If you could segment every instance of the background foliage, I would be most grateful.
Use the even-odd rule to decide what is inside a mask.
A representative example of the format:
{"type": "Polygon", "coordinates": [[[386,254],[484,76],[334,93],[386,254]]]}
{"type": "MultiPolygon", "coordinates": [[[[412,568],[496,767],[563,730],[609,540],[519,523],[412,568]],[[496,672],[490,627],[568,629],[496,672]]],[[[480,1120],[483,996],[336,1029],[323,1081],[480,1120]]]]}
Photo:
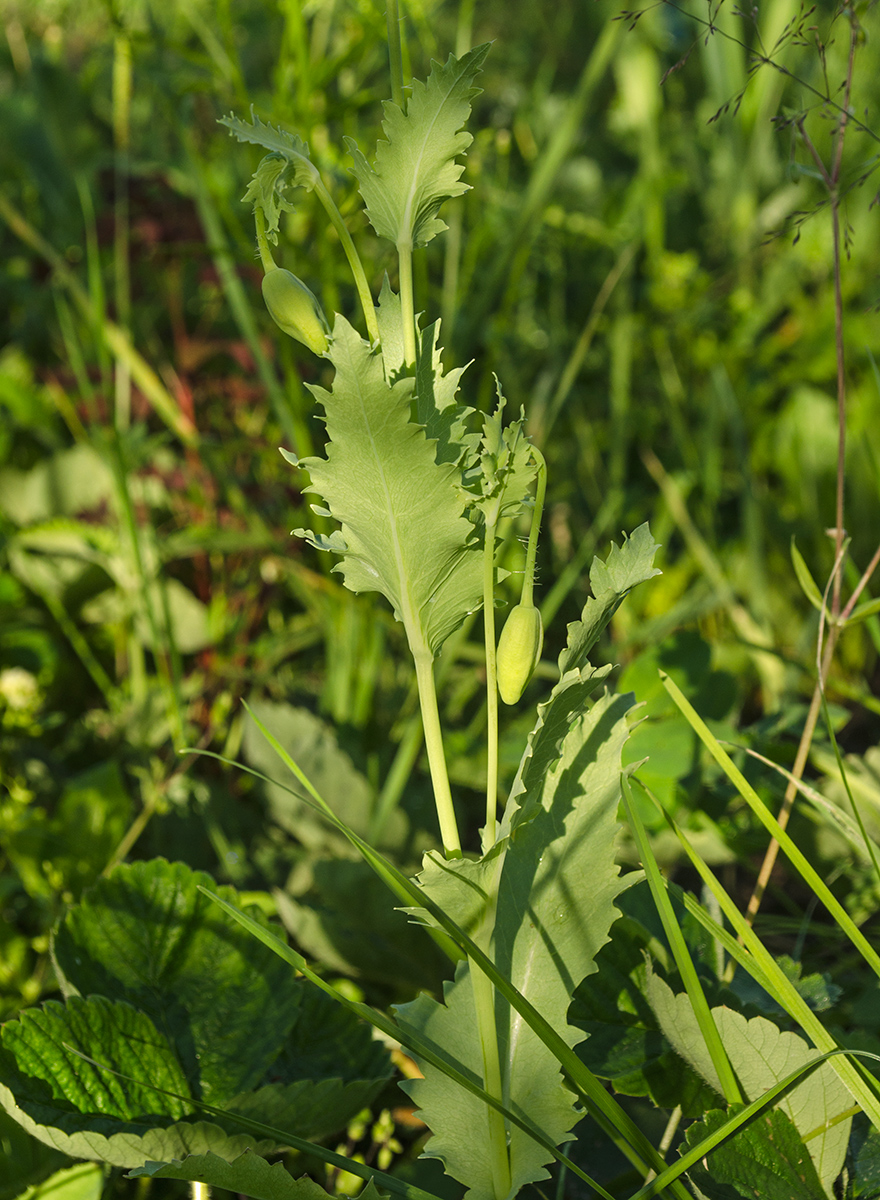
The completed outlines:
{"type": "MultiPolygon", "coordinates": [[[[324,438],[306,383],[329,387],[328,365],[277,335],[260,303],[249,208],[239,202],[259,154],[234,144],[216,119],[250,109],[301,134],[357,239],[366,226],[342,136],[374,144],[388,87],[384,7],[362,0],[179,0],[165,4],[2,0],[0,52],[0,733],[0,1017],[58,992],[47,932],[66,907],[113,862],[164,855],[234,885],[282,921],[303,951],[381,1005],[437,986],[442,964],[420,934],[391,911],[365,866],[287,792],[179,751],[196,746],[278,773],[239,701],[246,698],[347,820],[409,870],[436,840],[414,686],[399,627],[378,597],[353,599],[324,559],[288,531],[313,521],[277,446],[308,456],[324,438]]],[[[612,4],[415,1],[407,6],[404,76],[426,76],[430,60],[493,39],[476,97],[464,178],[474,189],[443,210],[450,230],[430,243],[416,279],[418,308],[442,320],[451,362],[474,360],[462,380],[466,402],[487,409],[498,377],[550,467],[537,587],[548,631],[543,684],[585,599],[589,561],[620,533],[650,519],[664,573],[617,613],[600,653],[646,708],[627,755],[652,760],[642,774],[745,900],[767,839],[712,766],[657,680],[658,666],[672,675],[715,731],[790,764],[814,679],[817,618],[792,569],[792,538],[821,588],[831,568],[837,445],[831,231],[822,183],[797,134],[798,119],[826,155],[832,121],[811,91],[843,77],[848,28],[828,2],[809,15],[792,0],[762,2],[755,26],[726,6],[660,4],[629,20],[612,4]],[[761,48],[786,74],[752,57],[761,48]]],[[[847,378],[847,527],[859,572],[876,549],[880,447],[876,139],[871,130],[880,68],[874,6],[863,6],[853,108],[868,127],[850,132],[843,164],[847,378]]],[[[842,638],[828,692],[870,825],[880,825],[877,675],[880,628],[873,617],[842,638]]],[[[456,796],[472,846],[479,821],[485,721],[477,622],[450,640],[440,662],[440,699],[456,796]]],[[[829,971],[846,998],[839,1019],[876,1038],[880,1008],[825,924],[779,867],[760,920],[762,931],[810,972],[829,971]]],[[[341,254],[312,195],[283,217],[279,256],[333,310],[360,319],[341,254]]],[[[835,835],[795,812],[796,831],[857,921],[875,920],[880,898],[868,870],[835,835]]],[[[62,1164],[0,1125],[0,1165],[16,1163],[10,1197],[62,1164]]],[[[540,678],[510,717],[501,766],[512,777],[540,678]]],[[[811,755],[813,782],[835,801],[843,789],[823,735],[811,755]]],[[[677,848],[645,807],[658,856],[687,883],[677,848]]],[[[361,245],[374,294],[393,260],[366,238],[361,245]]],[[[775,808],[782,792],[779,777],[752,763],[746,773],[775,808]]],[[[509,534],[508,567],[521,570],[521,528],[509,534]]],[[[394,1125],[363,1140],[378,1155],[394,1125]]],[[[374,1111],[402,1104],[393,1086],[374,1111]]]]}

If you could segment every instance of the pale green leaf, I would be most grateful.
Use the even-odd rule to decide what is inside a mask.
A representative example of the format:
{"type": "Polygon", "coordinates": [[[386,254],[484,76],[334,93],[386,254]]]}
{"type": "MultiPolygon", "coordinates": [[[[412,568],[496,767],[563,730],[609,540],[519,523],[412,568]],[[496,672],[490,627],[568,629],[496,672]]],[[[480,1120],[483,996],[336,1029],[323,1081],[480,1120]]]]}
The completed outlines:
{"type": "Polygon", "coordinates": [[[29,1188],[18,1196],[17,1200],[100,1200],[105,1182],[103,1169],[93,1163],[81,1163],[57,1172],[40,1184],[29,1188]]]}
{"type": "Polygon", "coordinates": [[[384,277],[376,312],[380,335],[380,341],[386,381],[389,385],[393,384],[405,369],[406,365],[405,341],[400,296],[392,290],[387,274],[384,277]]]}
{"type": "MultiPolygon", "coordinates": [[[[815,1059],[818,1053],[800,1036],[792,1032],[784,1032],[762,1016],[749,1019],[727,1007],[715,1007],[711,1011],[731,1064],[748,1099],[753,1101],[793,1071],[815,1059]]],[[[779,1103],[805,1140],[819,1178],[827,1194],[831,1196],[831,1186],[840,1172],[845,1158],[851,1119],[840,1119],[853,1105],[853,1099],[830,1063],[825,1063],[812,1072],[804,1082],[787,1093],[779,1103]]],[[[721,1089],[686,993],[676,995],[657,975],[648,975],[648,997],[664,1034],[679,1054],[720,1094],[721,1089]]]]}
{"type": "Polygon", "coordinates": [[[473,137],[461,129],[470,115],[472,98],[478,93],[472,84],[489,49],[488,44],[473,49],[458,61],[451,54],[444,67],[434,61],[427,84],[414,79],[405,112],[393,102],[385,102],[383,127],[387,140],[378,143],[375,167],[371,166],[352,138],[345,139],[354,160],[354,172],[367,208],[367,216],[377,233],[398,245],[423,246],[447,226],[436,215],[443,202],[468,190],[460,180],[464,168],[455,158],[469,147],[473,137]]]}
{"type": "Polygon", "coordinates": [[[329,355],[337,372],[331,393],[315,386],[313,392],[325,410],[329,440],[326,459],[314,457],[299,462],[310,473],[312,491],[319,493],[339,524],[346,549],[338,568],[351,591],[380,591],[392,604],[396,617],[404,623],[411,650],[421,653],[425,646],[435,655],[444,640],[480,602],[482,593],[482,555],[469,541],[473,528],[464,516],[456,469],[435,461],[434,445],[410,418],[411,379],[387,385],[381,355],[375,354],[344,319],[338,316],[329,355]]]}
{"type": "MultiPolygon", "coordinates": [[[[585,1036],[566,1022],[573,989],[594,969],[594,960],[618,914],[613,902],[624,886],[614,859],[622,745],[626,737],[628,700],[606,696],[572,725],[563,741],[559,763],[534,784],[540,793],[533,818],[497,844],[480,862],[446,861],[429,854],[419,882],[431,898],[479,941],[490,940],[496,965],[572,1047],[585,1036]]],[[[425,1153],[443,1160],[447,1172],[467,1184],[474,1200],[492,1197],[487,1107],[429,1065],[423,1064],[425,1079],[406,1085],[433,1134],[425,1153]]],[[[580,1115],[562,1081],[558,1061],[532,1029],[503,1002],[496,1006],[506,1102],[514,1112],[525,1113],[554,1145],[565,1141],[580,1115]]],[[[459,964],[454,983],[444,989],[444,1005],[424,996],[398,1010],[398,1023],[447,1048],[463,1069],[479,1082],[483,1078],[469,963],[459,964]]],[[[550,1154],[516,1126],[508,1131],[514,1190],[546,1177],[550,1154]]]]}
{"type": "MultiPolygon", "coordinates": [[[[148,1163],[129,1173],[129,1178],[169,1179],[196,1182],[226,1189],[257,1200],[323,1200],[327,1194],[319,1185],[307,1176],[295,1180],[279,1162],[270,1166],[264,1159],[249,1150],[230,1163],[212,1153],[190,1156],[183,1160],[169,1163],[148,1163]]],[[[372,1184],[360,1194],[365,1197],[372,1187],[374,1200],[378,1200],[378,1194],[372,1184]]]]}
{"type": "Polygon", "coordinates": [[[447,374],[443,373],[440,350],[437,344],[440,326],[439,320],[421,332],[421,340],[417,363],[414,399],[416,421],[425,427],[427,437],[436,443],[435,458],[437,462],[458,464],[467,453],[473,451],[479,436],[467,431],[467,422],[474,410],[458,403],[455,399],[460,380],[466,368],[455,368],[447,374]]]}
{"type": "Polygon", "coordinates": [[[519,417],[505,425],[503,418],[506,401],[501,390],[500,382],[496,379],[497,402],[494,412],[483,414],[483,433],[468,446],[470,460],[463,476],[463,484],[476,507],[481,510],[487,522],[494,524],[503,517],[513,517],[521,512],[536,476],[538,467],[525,434],[525,413],[521,410],[519,417]]]}

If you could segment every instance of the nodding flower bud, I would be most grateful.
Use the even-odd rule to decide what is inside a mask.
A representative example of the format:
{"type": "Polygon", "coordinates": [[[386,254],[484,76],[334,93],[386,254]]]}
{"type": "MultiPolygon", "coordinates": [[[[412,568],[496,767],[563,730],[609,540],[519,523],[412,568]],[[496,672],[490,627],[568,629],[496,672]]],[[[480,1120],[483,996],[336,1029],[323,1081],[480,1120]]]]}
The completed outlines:
{"type": "Polygon", "coordinates": [[[262,294],[270,315],[281,330],[305,345],[316,354],[322,355],[328,346],[326,321],[319,302],[310,289],[288,270],[276,267],[265,274],[262,283],[262,294]]]}
{"type": "Polygon", "coordinates": [[[503,702],[509,705],[515,704],[520,698],[540,659],[543,643],[543,629],[540,611],[533,605],[518,604],[510,612],[499,639],[496,662],[498,691],[503,702]]]}

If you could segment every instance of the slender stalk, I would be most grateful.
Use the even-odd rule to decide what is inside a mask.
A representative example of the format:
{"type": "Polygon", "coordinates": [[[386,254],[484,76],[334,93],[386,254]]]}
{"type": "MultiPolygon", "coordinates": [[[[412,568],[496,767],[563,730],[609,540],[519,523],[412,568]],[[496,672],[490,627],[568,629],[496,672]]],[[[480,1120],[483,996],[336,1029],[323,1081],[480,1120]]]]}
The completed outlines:
{"type": "Polygon", "coordinates": [[[413,654],[416,672],[428,759],[443,844],[447,859],[462,857],[461,847],[446,765],[433,670],[433,658],[428,650],[413,654]]]}
{"type": "Polygon", "coordinates": [[[209,1185],[203,1182],[193,1181],[191,1184],[191,1200],[211,1200],[211,1193],[209,1185]]]}
{"type": "Polygon", "coordinates": [[[495,844],[496,836],[498,784],[498,738],[499,734],[496,650],[496,633],[494,603],[496,522],[487,522],[485,533],[483,587],[484,634],[485,644],[487,700],[487,757],[486,820],[482,838],[482,848],[484,855],[495,844]]]}
{"type": "Polygon", "coordinates": [[[393,103],[403,108],[403,84],[402,49],[398,0],[386,0],[386,10],[387,30],[392,97],[393,103]]]}
{"type": "MultiPolygon", "coordinates": [[[[838,445],[835,514],[835,567],[832,574],[831,625],[824,652],[820,649],[819,677],[817,681],[778,819],[781,828],[785,830],[809,754],[822,705],[825,680],[829,671],[840,632],[842,570],[841,566],[844,550],[845,453],[846,449],[846,401],[842,290],[841,283],[840,205],[839,184],[853,77],[855,53],[859,30],[854,12],[849,8],[850,42],[843,102],[835,131],[830,172],[805,129],[803,119],[798,124],[798,130],[818,170],[830,198],[833,240],[833,264],[838,413],[838,445]]],[[[747,909],[746,920],[751,925],[754,921],[778,854],[779,845],[774,837],[769,844],[747,909]]],[[[852,598],[844,611],[849,615],[853,603],[852,598]]]]}
{"type": "Polygon", "coordinates": [[[399,263],[399,285],[404,341],[404,351],[407,368],[415,367],[416,357],[415,313],[412,262],[412,244],[408,242],[399,242],[397,247],[399,263]]]}
{"type": "Polygon", "coordinates": [[[315,170],[315,179],[314,190],[336,230],[352,271],[359,298],[363,311],[371,343],[378,343],[380,339],[379,328],[372,296],[363,266],[352,239],[339,210],[319,175],[315,170]]]}

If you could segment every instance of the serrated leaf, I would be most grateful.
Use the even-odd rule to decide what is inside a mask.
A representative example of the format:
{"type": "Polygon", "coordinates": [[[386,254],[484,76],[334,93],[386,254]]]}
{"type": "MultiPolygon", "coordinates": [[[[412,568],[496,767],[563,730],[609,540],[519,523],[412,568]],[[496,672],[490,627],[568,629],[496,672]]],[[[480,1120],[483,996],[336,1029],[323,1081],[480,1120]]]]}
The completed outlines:
{"type": "Polygon", "coordinates": [[[480,602],[482,593],[482,555],[470,541],[473,529],[463,514],[457,471],[450,464],[438,464],[424,430],[410,420],[411,379],[387,386],[381,355],[375,354],[344,319],[338,315],[329,355],[337,370],[332,392],[313,386],[313,393],[325,409],[329,440],[326,459],[312,457],[299,463],[311,474],[310,490],[319,493],[341,527],[345,550],[338,568],[351,591],[377,591],[386,596],[404,625],[412,652],[436,654],[444,640],[480,602]]]}
{"type": "MultiPolygon", "coordinates": [[[[733,1186],[740,1195],[750,1200],[822,1200],[825,1194],[808,1152],[791,1119],[780,1108],[773,1108],[761,1114],[734,1137],[709,1154],[704,1162],[712,1179],[733,1186]]],[[[733,1107],[729,1113],[714,1109],[688,1128],[686,1135],[688,1146],[694,1146],[721,1127],[737,1109],[733,1107]]],[[[696,1172],[697,1185],[702,1185],[702,1172],[696,1172]]]]}
{"type": "Polygon", "coordinates": [[[384,277],[376,311],[386,382],[390,385],[394,383],[406,367],[406,357],[400,296],[392,290],[387,274],[384,277]]]}
{"type": "Polygon", "coordinates": [[[387,139],[378,143],[375,166],[371,166],[352,138],[345,139],[354,160],[354,170],[367,211],[367,216],[377,233],[398,245],[423,246],[447,226],[435,215],[444,201],[469,189],[459,180],[464,168],[454,160],[470,146],[472,136],[461,130],[471,112],[471,101],[478,91],[472,84],[490,47],[486,44],[472,50],[459,60],[451,55],[444,66],[434,62],[427,84],[414,80],[405,111],[392,102],[385,102],[383,128],[387,139]]]}
{"type": "MultiPolygon", "coordinates": [[[[532,820],[501,841],[479,862],[447,861],[428,855],[419,882],[432,899],[479,941],[490,938],[495,964],[573,1047],[584,1035],[566,1022],[573,989],[594,967],[595,957],[618,913],[613,900],[625,886],[614,860],[621,751],[626,735],[627,699],[606,696],[569,728],[558,764],[540,782],[540,802],[532,820]]],[[[425,1153],[443,1160],[447,1172],[468,1185],[473,1200],[492,1196],[487,1108],[426,1063],[423,1078],[406,1086],[433,1132],[425,1153]]],[[[525,1113],[555,1145],[565,1140],[580,1115],[561,1079],[558,1060],[524,1021],[501,1002],[496,1007],[505,1099],[512,1110],[525,1113]]],[[[481,1081],[482,1065],[468,962],[458,966],[454,983],[445,987],[443,1005],[425,996],[397,1010],[399,1022],[446,1048],[465,1072],[481,1081]]],[[[548,1152],[517,1128],[508,1130],[513,1193],[527,1183],[547,1178],[548,1152]]]]}
{"type": "MultiPolygon", "coordinates": [[[[318,1184],[307,1176],[295,1180],[280,1163],[270,1165],[262,1158],[248,1150],[232,1162],[228,1162],[211,1153],[191,1156],[183,1160],[169,1163],[149,1163],[129,1173],[128,1178],[169,1179],[202,1183],[242,1194],[255,1200],[324,1200],[327,1194],[318,1184]]],[[[379,1200],[379,1194],[371,1183],[359,1195],[372,1200],[379,1200]]]]}
{"type": "MultiPolygon", "coordinates": [[[[296,1019],[301,987],[294,982],[284,964],[225,917],[218,917],[216,907],[197,888],[216,886],[210,876],[161,859],[120,866],[85,893],[82,902],[67,913],[54,936],[53,953],[66,995],[96,994],[136,1005],[172,1041],[194,1095],[218,1106],[259,1083],[280,1050],[296,1019]]],[[[231,887],[219,890],[234,905],[238,896],[231,887]]]]}
{"type": "MultiPolygon", "coordinates": [[[[710,1010],[732,1066],[747,1098],[753,1101],[793,1071],[813,1060],[817,1054],[803,1038],[792,1032],[784,1032],[762,1016],[749,1019],[724,1005],[710,1010]]],[[[840,1119],[853,1105],[852,1097],[830,1064],[825,1063],[812,1072],[804,1082],[787,1093],[779,1103],[779,1108],[787,1114],[806,1143],[818,1177],[828,1196],[844,1162],[852,1118],[840,1119]]],[[[685,993],[675,994],[658,976],[649,974],[647,993],[663,1032],[679,1054],[720,1094],[721,1087],[698,1026],[689,999],[685,993]]]]}
{"type": "Polygon", "coordinates": [[[588,654],[624,598],[633,587],[661,573],[652,563],[659,546],[653,541],[647,522],[639,527],[618,547],[613,543],[607,559],[594,558],[590,573],[590,582],[593,596],[584,607],[580,621],[569,624],[567,644],[558,659],[561,674],[586,663],[588,654]]]}
{"type": "Polygon", "coordinates": [[[438,343],[440,324],[439,320],[421,332],[421,342],[417,362],[414,397],[416,422],[424,426],[427,437],[436,443],[435,460],[439,463],[458,464],[468,453],[473,452],[479,440],[479,435],[467,431],[467,422],[474,410],[455,401],[461,377],[467,368],[457,368],[444,375],[438,343]]]}
{"type": "Polygon", "coordinates": [[[281,155],[293,168],[293,182],[309,191],[314,187],[318,177],[317,170],[310,160],[308,146],[299,136],[286,130],[263,123],[251,110],[251,125],[232,114],[227,117],[220,118],[218,123],[225,125],[239,141],[260,145],[275,154],[281,155]]]}

